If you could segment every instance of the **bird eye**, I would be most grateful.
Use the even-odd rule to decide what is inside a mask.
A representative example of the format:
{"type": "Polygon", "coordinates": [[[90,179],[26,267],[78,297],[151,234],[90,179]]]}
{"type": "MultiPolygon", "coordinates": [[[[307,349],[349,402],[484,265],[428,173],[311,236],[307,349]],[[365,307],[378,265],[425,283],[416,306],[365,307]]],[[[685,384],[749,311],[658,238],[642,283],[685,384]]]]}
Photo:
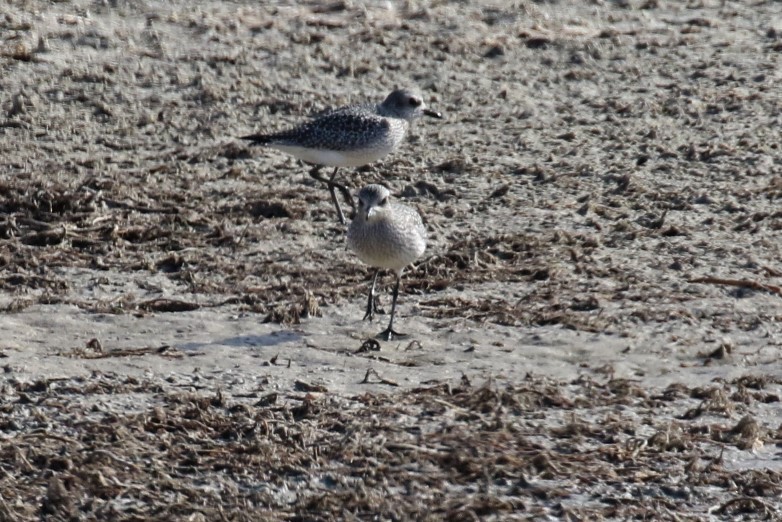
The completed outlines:
{"type": "Polygon", "coordinates": [[[384,206],[387,205],[388,201],[388,198],[385,198],[381,200],[379,204],[380,206],[384,206]]]}
{"type": "Polygon", "coordinates": [[[409,98],[409,104],[414,107],[420,106],[422,104],[422,100],[416,97],[413,97],[409,98]]]}

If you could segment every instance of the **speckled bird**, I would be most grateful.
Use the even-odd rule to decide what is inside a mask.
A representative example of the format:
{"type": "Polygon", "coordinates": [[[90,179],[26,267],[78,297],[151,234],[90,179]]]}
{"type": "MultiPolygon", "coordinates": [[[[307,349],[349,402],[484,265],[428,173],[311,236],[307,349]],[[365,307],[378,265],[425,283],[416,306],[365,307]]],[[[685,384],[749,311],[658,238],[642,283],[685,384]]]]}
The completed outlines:
{"type": "Polygon", "coordinates": [[[339,167],[358,167],[372,163],[384,157],[397,149],[405,138],[411,122],[425,115],[440,119],[442,115],[438,112],[427,108],[420,93],[414,90],[402,89],[391,92],[381,104],[352,105],[331,110],[294,128],[271,134],[254,134],[240,137],[255,144],[268,146],[286,152],[303,161],[316,166],[309,173],[315,179],[327,184],[341,224],[346,222],[334,189],[339,189],[355,213],[355,205],[349,190],[342,184],[335,182],[339,167]],[[335,167],[330,178],[323,177],[319,171],[322,166],[335,167]]]}
{"type": "Polygon", "coordinates": [[[396,276],[389,326],[378,336],[387,340],[404,335],[393,330],[393,325],[401,278],[403,269],[422,256],[426,248],[426,229],[418,212],[411,207],[391,201],[389,190],[384,186],[372,184],[361,189],[358,194],[358,210],[349,227],[347,237],[348,246],[363,263],[376,268],[369,294],[366,311],[364,319],[372,319],[374,314],[375,288],[379,273],[383,269],[392,270],[396,276]]]}

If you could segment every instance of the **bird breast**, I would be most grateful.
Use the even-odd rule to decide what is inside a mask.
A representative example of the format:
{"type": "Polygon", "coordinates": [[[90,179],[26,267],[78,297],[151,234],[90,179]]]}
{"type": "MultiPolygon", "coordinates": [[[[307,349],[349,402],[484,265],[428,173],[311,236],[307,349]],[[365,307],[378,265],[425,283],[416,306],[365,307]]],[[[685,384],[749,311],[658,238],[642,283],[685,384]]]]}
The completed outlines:
{"type": "Polygon", "coordinates": [[[348,245],[365,264],[375,267],[393,270],[399,272],[417,259],[424,253],[426,246],[426,239],[423,227],[416,213],[417,223],[411,219],[398,219],[394,221],[381,216],[368,222],[361,217],[354,219],[348,231],[348,245]]]}

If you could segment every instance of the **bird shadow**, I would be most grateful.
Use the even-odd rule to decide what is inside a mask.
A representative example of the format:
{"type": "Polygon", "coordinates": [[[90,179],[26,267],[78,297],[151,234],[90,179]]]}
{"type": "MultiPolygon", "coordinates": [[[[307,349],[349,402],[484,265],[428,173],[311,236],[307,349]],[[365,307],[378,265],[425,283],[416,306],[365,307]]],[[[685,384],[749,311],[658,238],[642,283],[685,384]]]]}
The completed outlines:
{"type": "Polygon", "coordinates": [[[269,334],[259,335],[245,335],[232,337],[205,342],[192,342],[176,346],[180,349],[185,350],[200,350],[207,349],[212,346],[227,346],[233,348],[263,348],[276,346],[282,344],[301,340],[302,336],[298,333],[286,331],[277,331],[269,334]]]}

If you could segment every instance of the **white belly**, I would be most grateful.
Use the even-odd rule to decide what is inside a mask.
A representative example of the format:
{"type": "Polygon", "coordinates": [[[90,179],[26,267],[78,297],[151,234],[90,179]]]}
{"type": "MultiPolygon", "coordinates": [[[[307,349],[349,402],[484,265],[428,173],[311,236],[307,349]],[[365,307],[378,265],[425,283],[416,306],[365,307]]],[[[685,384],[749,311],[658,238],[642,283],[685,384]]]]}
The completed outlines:
{"type": "Polygon", "coordinates": [[[337,151],[318,149],[310,149],[301,147],[275,144],[270,146],[285,152],[307,163],[335,167],[357,167],[369,164],[377,161],[392,152],[393,147],[382,147],[370,149],[347,151],[337,151]]]}

